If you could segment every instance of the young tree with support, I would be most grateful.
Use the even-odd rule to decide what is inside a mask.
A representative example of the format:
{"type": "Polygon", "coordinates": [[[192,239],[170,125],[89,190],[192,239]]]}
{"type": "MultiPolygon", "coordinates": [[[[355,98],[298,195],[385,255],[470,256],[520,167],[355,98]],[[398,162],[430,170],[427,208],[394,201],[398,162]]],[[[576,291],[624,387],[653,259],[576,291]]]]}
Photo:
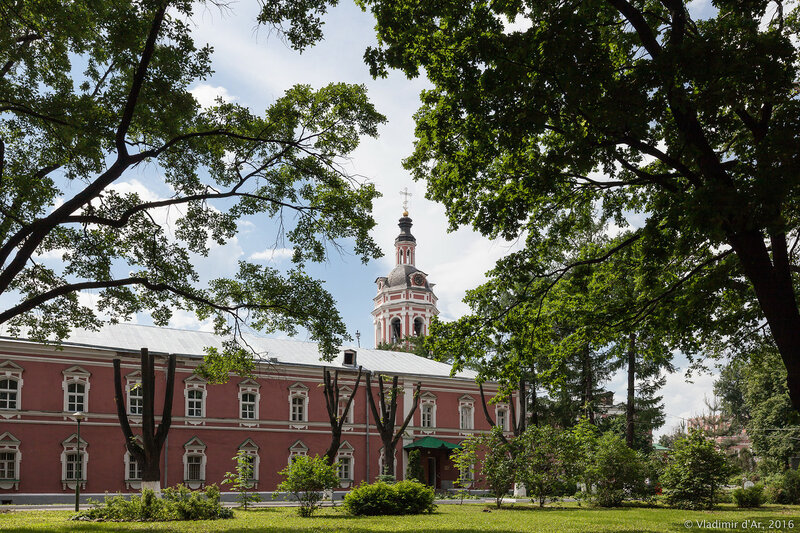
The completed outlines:
{"type": "Polygon", "coordinates": [[[362,376],[362,367],[359,365],[358,374],[354,386],[341,413],[339,413],[340,395],[340,390],[338,382],[339,374],[339,369],[335,370],[333,379],[328,368],[323,369],[323,380],[325,403],[331,428],[331,444],[324,456],[328,463],[333,465],[336,460],[337,453],[341,444],[342,429],[358,389],[362,376]]]}
{"type": "Polygon", "coordinates": [[[161,470],[160,472],[161,452],[171,424],[176,358],[175,354],[170,354],[167,359],[167,371],[164,401],[160,423],[156,431],[155,424],[155,362],[154,357],[147,348],[141,348],[141,357],[142,427],[142,445],[137,443],[130,424],[121,380],[120,359],[113,359],[115,398],[117,414],[125,440],[126,447],[132,458],[142,467],[142,489],[150,489],[156,492],[160,491],[161,470]]]}
{"type": "Polygon", "coordinates": [[[392,379],[392,386],[389,390],[385,391],[383,374],[378,376],[378,386],[379,402],[377,406],[372,394],[371,379],[371,373],[366,374],[367,398],[371,412],[383,444],[384,460],[382,475],[393,476],[395,463],[394,454],[396,447],[406,428],[412,419],[419,403],[421,382],[417,382],[414,389],[412,406],[399,429],[395,432],[397,408],[397,400],[400,390],[398,385],[399,377],[395,375],[392,379]]]}

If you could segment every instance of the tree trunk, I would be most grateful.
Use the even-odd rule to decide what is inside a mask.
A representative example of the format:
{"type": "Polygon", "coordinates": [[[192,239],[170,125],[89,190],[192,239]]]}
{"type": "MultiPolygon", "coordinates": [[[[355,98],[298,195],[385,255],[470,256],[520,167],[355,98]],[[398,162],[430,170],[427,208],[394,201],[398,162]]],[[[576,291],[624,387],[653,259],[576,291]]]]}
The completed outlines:
{"type": "Polygon", "coordinates": [[[323,369],[323,390],[326,402],[326,408],[328,413],[331,430],[331,443],[325,454],[326,461],[332,466],[335,462],[337,453],[341,443],[342,428],[351,407],[361,380],[363,367],[359,366],[359,372],[353,389],[349,397],[341,417],[338,414],[338,407],[340,395],[340,390],[338,386],[338,370],[336,370],[332,380],[328,369],[323,369]]]}
{"type": "Polygon", "coordinates": [[[126,446],[131,456],[141,466],[143,487],[147,484],[157,483],[160,487],[160,471],[161,451],[170,427],[174,387],[174,381],[176,358],[174,354],[170,354],[168,358],[166,390],[160,425],[156,432],[155,427],[154,400],[155,392],[155,372],[154,359],[147,348],[141,348],[141,355],[142,395],[143,401],[142,424],[142,445],[138,444],[130,426],[125,399],[122,391],[120,359],[113,359],[115,396],[117,414],[124,437],[126,446]]]}
{"type": "Polygon", "coordinates": [[[771,235],[772,260],[760,231],[755,230],[728,234],[728,239],[742,265],[745,274],[752,284],[758,300],[787,371],[787,386],[793,407],[800,412],[800,318],[792,281],[785,234],[779,233],[771,235]]]}
{"type": "Polygon", "coordinates": [[[628,382],[626,412],[626,444],[632,449],[634,445],[635,425],[635,407],[634,403],[635,399],[635,374],[636,352],[636,333],[630,333],[629,342],[627,373],[628,382]]]}

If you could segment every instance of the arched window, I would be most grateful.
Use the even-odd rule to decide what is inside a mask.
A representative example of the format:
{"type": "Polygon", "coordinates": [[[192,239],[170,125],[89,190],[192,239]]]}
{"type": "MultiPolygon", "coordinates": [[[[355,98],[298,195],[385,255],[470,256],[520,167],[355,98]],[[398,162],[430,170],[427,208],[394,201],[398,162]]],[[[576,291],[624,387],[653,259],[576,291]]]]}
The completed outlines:
{"type": "Polygon", "coordinates": [[[198,437],[194,437],[184,445],[184,454],[183,458],[184,472],[184,482],[190,489],[198,489],[204,484],[206,471],[206,446],[198,437]]]}
{"type": "Polygon", "coordinates": [[[416,317],[414,320],[414,335],[418,337],[423,335],[424,321],[421,317],[416,317]]]}
{"type": "Polygon", "coordinates": [[[17,410],[21,409],[21,391],[23,382],[22,377],[23,368],[18,365],[10,361],[5,361],[0,364],[0,410],[17,410]]]}
{"type": "Polygon", "coordinates": [[[91,374],[87,371],[78,366],[74,366],[67,369],[62,372],[63,376],[62,388],[64,392],[64,410],[71,413],[79,411],[84,412],[88,412],[89,379],[91,374]]]}
{"type": "Polygon", "coordinates": [[[396,343],[400,342],[402,338],[402,333],[401,322],[399,318],[396,317],[391,320],[391,342],[396,343]]]}

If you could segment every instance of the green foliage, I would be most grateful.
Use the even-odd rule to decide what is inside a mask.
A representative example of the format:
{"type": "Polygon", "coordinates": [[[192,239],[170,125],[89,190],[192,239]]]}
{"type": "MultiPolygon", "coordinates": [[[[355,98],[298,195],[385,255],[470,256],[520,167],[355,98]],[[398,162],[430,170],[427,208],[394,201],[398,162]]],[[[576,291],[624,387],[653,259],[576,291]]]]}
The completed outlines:
{"type": "Polygon", "coordinates": [[[424,474],[420,450],[416,449],[410,451],[408,455],[408,463],[406,471],[406,479],[420,481],[418,482],[423,482],[424,474]]]}
{"type": "Polygon", "coordinates": [[[432,513],[436,508],[434,502],[435,496],[434,489],[416,481],[405,480],[392,484],[379,481],[372,484],[362,483],[345,495],[343,506],[348,513],[358,516],[375,516],[432,513]]]}
{"type": "Polygon", "coordinates": [[[623,439],[617,435],[610,433],[605,433],[598,438],[594,451],[585,467],[583,476],[587,486],[595,488],[588,495],[589,499],[601,507],[610,507],[619,506],[625,499],[640,498],[648,492],[645,485],[646,467],[645,460],[642,454],[628,447],[623,439]]]}
{"type": "Polygon", "coordinates": [[[235,473],[225,472],[222,484],[230,484],[232,489],[239,493],[235,500],[246,510],[249,504],[261,501],[261,497],[253,489],[254,483],[257,479],[254,470],[254,456],[244,450],[239,450],[236,455],[231,459],[235,461],[235,473]]]}
{"type": "MultiPolygon", "coordinates": [[[[53,1],[29,2],[2,11],[0,87],[0,177],[3,181],[0,223],[0,294],[7,296],[0,318],[12,336],[23,333],[36,340],[61,341],[72,327],[98,328],[100,313],[122,321],[140,312],[149,312],[157,325],[167,324],[175,308],[193,312],[201,319],[212,318],[218,333],[236,333],[242,320],[263,332],[307,330],[326,358],[333,357],[347,334],[331,295],[303,269],[306,262],[326,260],[328,244],[347,240],[364,262],[381,254],[368,232],[373,228],[372,203],[379,192],[342,172],[342,163],[365,135],[374,137],[385,118],[374,109],[363,86],[333,83],[318,89],[298,84],[277,97],[260,116],[239,103],[221,102],[202,109],[189,91],[213,73],[213,46],[193,42],[193,19],[206,9],[228,9],[217,2],[145,2],[129,0],[77,0],[64,5],[53,1]],[[286,272],[242,260],[235,275],[200,284],[195,261],[237,236],[238,221],[250,217],[274,226],[274,237],[294,248],[294,266],[286,272]],[[170,190],[169,197],[152,199],[119,184],[144,168],[159,177],[158,191],[170,190]],[[96,289],[97,310],[80,304],[79,290],[96,289]],[[39,258],[55,254],[59,260],[39,262],[39,258]],[[295,215],[283,230],[288,213],[295,215]]],[[[260,3],[256,22],[286,38],[299,51],[321,40],[321,17],[335,0],[279,0],[260,3]]],[[[205,369],[212,379],[226,379],[228,370],[248,369],[251,361],[234,344],[227,359],[212,351],[205,369]]]]}
{"type": "Polygon", "coordinates": [[[516,472],[513,454],[515,450],[512,443],[505,442],[501,437],[501,429],[496,427],[489,434],[479,437],[480,471],[480,477],[483,482],[495,499],[496,507],[500,507],[503,499],[512,488],[516,478],[516,472]]]}
{"type": "Polygon", "coordinates": [[[338,486],[339,482],[336,464],[331,465],[323,458],[316,456],[312,458],[307,456],[296,456],[288,466],[278,473],[286,478],[278,486],[276,490],[293,494],[302,503],[297,512],[304,517],[310,517],[321,504],[323,491],[332,489],[338,486]]]}
{"type": "MultiPolygon", "coordinates": [[[[540,322],[535,310],[575,273],[609,263],[637,289],[618,313],[598,317],[596,329],[613,334],[650,323],[670,347],[701,356],[747,346],[764,331],[765,320],[789,370],[793,404],[800,407],[800,360],[794,335],[798,328],[795,240],[800,226],[800,161],[795,157],[800,135],[800,103],[797,99],[800,5],[773,10],[770,3],[717,2],[699,18],[689,2],[527,2],[359,0],[375,17],[379,43],[364,56],[374,76],[386,76],[392,67],[412,77],[424,73],[433,86],[422,93],[413,154],[404,163],[416,179],[426,181],[428,198],[444,204],[452,228],[469,225],[486,236],[524,240],[525,248],[500,260],[492,274],[513,298],[497,303],[507,309],[531,303],[532,329],[540,322]],[[628,269],[617,261],[622,251],[638,248],[628,269]],[[585,242],[599,224],[608,238],[598,242],[585,242]]],[[[586,324],[577,335],[590,340],[590,321],[580,320],[586,324]]],[[[461,327],[465,340],[481,328],[461,327]]]]}
{"type": "Polygon", "coordinates": [[[749,508],[760,507],[764,501],[764,486],[757,484],[747,488],[738,488],[732,491],[732,498],[737,507],[744,508],[749,508]]]}
{"type": "Polygon", "coordinates": [[[524,433],[514,440],[516,471],[516,480],[525,484],[528,495],[542,507],[548,499],[564,493],[565,484],[572,482],[573,487],[579,460],[579,449],[576,438],[571,431],[551,426],[529,426],[524,433]]]}
{"type": "Polygon", "coordinates": [[[103,521],[160,521],[183,520],[207,520],[233,518],[233,512],[221,505],[219,489],[213,484],[200,491],[193,491],[182,485],[178,485],[174,488],[165,488],[160,499],[149,489],[144,489],[140,495],[132,494],[129,500],[119,494],[115,496],[106,496],[104,502],[92,501],[92,507],[73,516],[72,520],[103,521]]]}
{"type": "Polygon", "coordinates": [[[781,474],[771,475],[765,479],[765,497],[770,503],[787,504],[800,504],[800,469],[788,470],[781,474]]]}
{"type": "Polygon", "coordinates": [[[661,478],[668,503],[683,508],[712,508],[718,491],[729,475],[725,454],[718,450],[714,442],[706,437],[704,432],[692,429],[688,435],[674,442],[669,461],[661,478]]]}

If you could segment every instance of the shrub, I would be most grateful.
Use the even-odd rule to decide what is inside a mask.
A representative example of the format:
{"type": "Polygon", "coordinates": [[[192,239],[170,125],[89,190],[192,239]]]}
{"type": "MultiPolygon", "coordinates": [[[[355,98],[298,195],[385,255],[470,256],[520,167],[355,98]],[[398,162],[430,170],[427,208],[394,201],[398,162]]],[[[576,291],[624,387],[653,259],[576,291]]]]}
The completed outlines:
{"type": "Polygon", "coordinates": [[[732,493],[733,502],[740,508],[749,508],[760,507],[763,502],[763,486],[759,484],[746,488],[737,488],[732,493]]]}
{"type": "Polygon", "coordinates": [[[416,449],[410,451],[408,457],[408,465],[406,471],[406,479],[413,479],[422,482],[424,475],[420,450],[416,449]]]}
{"type": "Polygon", "coordinates": [[[235,500],[246,510],[251,502],[260,502],[262,497],[253,490],[255,477],[254,468],[253,456],[244,450],[239,450],[236,455],[231,459],[235,461],[235,472],[226,472],[222,484],[228,484],[232,485],[232,489],[239,493],[235,500]]]}
{"type": "Polygon", "coordinates": [[[406,480],[391,484],[380,481],[372,484],[363,483],[353,489],[345,496],[343,507],[349,513],[358,516],[415,514],[429,513],[434,511],[436,507],[434,503],[435,494],[432,488],[415,481],[406,480]]]}
{"type": "Polygon", "coordinates": [[[162,492],[162,498],[157,498],[152,490],[144,489],[140,495],[132,495],[129,500],[120,495],[106,497],[103,503],[90,500],[93,507],[72,517],[75,520],[102,521],[158,521],[181,520],[203,520],[233,518],[233,511],[221,506],[219,489],[213,484],[202,491],[192,491],[181,484],[174,488],[165,488],[162,492]]]}
{"type": "MultiPolygon", "coordinates": [[[[573,477],[578,453],[577,443],[572,432],[550,426],[530,426],[514,443],[516,447],[516,475],[518,481],[524,483],[529,496],[542,507],[547,499],[569,491],[570,481],[573,477]]],[[[572,485],[574,494],[574,481],[572,485]]]]}
{"type": "Polygon", "coordinates": [[[636,498],[644,495],[646,490],[645,479],[645,468],[644,459],[640,453],[628,447],[623,438],[611,433],[606,433],[599,438],[593,455],[589,460],[586,470],[587,485],[594,486],[596,490],[588,495],[590,501],[602,507],[613,507],[618,506],[627,498],[636,498]]]}
{"type": "Polygon", "coordinates": [[[320,507],[322,498],[322,491],[335,488],[339,484],[339,480],[335,465],[331,465],[323,458],[318,457],[296,456],[291,464],[278,473],[287,478],[278,485],[278,490],[292,494],[302,503],[297,512],[304,517],[310,517],[316,509],[320,507]]]}
{"type": "Polygon", "coordinates": [[[786,504],[800,504],[800,470],[789,470],[782,474],[776,474],[769,476],[765,479],[765,500],[771,503],[786,504]]]}
{"type": "Polygon", "coordinates": [[[715,443],[705,437],[704,431],[692,430],[688,435],[675,441],[669,462],[661,479],[666,490],[667,502],[678,507],[695,509],[713,507],[715,496],[723,482],[728,478],[728,465],[725,455],[717,449],[715,443]]]}

